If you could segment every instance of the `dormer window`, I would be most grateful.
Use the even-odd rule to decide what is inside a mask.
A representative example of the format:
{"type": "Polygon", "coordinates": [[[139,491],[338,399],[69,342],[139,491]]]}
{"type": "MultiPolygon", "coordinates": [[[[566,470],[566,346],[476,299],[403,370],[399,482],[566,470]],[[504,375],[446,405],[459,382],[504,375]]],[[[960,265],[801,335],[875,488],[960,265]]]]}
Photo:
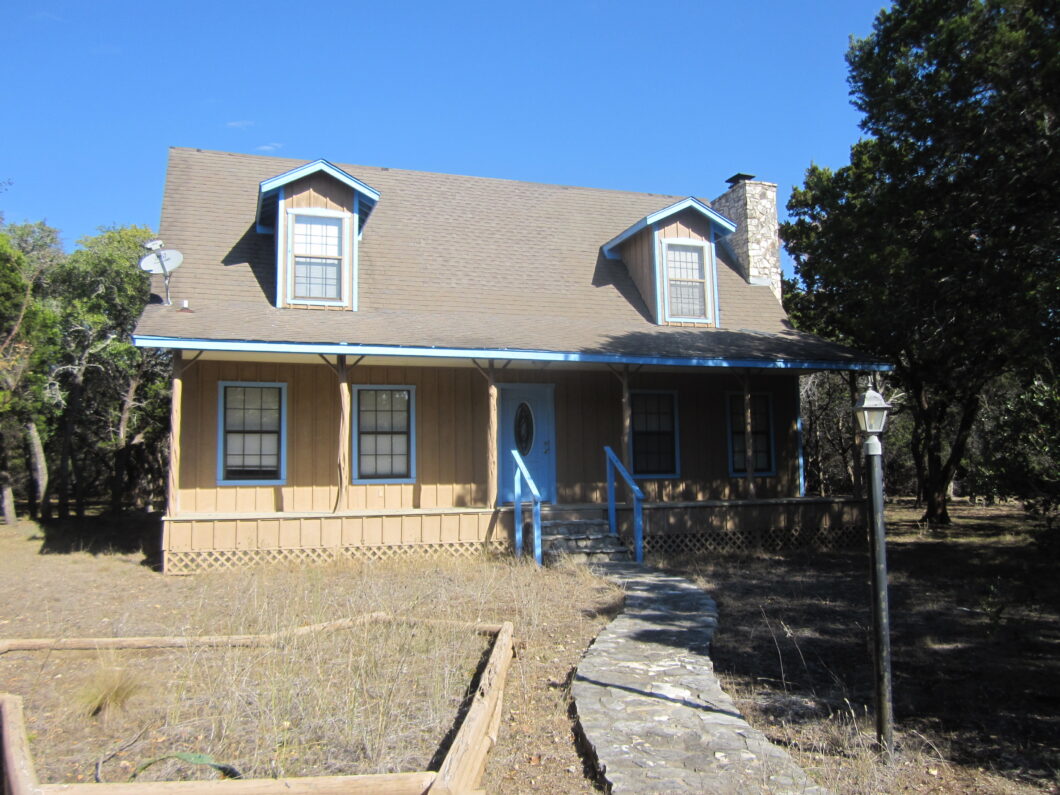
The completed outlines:
{"type": "Polygon", "coordinates": [[[296,168],[260,183],[256,229],[259,233],[274,235],[276,255],[276,279],[275,306],[279,308],[320,308],[358,310],[358,242],[365,225],[379,199],[379,193],[343,170],[322,159],[296,168]]]}
{"type": "Polygon", "coordinates": [[[290,214],[290,295],[292,301],[326,302],[343,303],[345,291],[343,287],[344,277],[348,270],[346,252],[350,249],[346,241],[348,224],[344,217],[324,210],[313,210],[307,213],[290,214]]]}
{"type": "Polygon", "coordinates": [[[603,255],[609,259],[625,259],[628,271],[655,323],[660,324],[719,326],[717,274],[715,246],[718,239],[736,231],[735,223],[696,198],[689,197],[642,218],[603,246],[603,255]]]}
{"type": "Polygon", "coordinates": [[[708,263],[708,253],[706,243],[698,240],[663,240],[666,282],[666,315],[668,320],[705,322],[710,320],[709,308],[712,304],[708,263]]]}

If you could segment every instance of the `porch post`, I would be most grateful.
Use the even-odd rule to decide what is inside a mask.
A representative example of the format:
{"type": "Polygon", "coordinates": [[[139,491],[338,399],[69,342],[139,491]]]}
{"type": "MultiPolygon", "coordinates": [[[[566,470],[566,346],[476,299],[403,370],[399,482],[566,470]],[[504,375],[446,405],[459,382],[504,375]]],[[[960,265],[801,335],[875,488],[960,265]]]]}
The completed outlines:
{"type": "Polygon", "coordinates": [[[627,470],[632,470],[630,459],[631,405],[629,387],[629,365],[625,363],[620,379],[622,387],[622,414],[621,459],[627,470]]]}
{"type": "Polygon", "coordinates": [[[347,507],[347,496],[350,477],[350,433],[351,411],[351,391],[348,379],[347,357],[341,354],[337,356],[337,363],[334,369],[338,380],[340,407],[338,466],[338,479],[336,499],[334,504],[333,513],[344,511],[347,507]]]}
{"type": "Polygon", "coordinates": [[[750,380],[749,375],[743,376],[744,422],[745,469],[746,483],[746,499],[755,499],[754,468],[752,411],[751,403],[750,380]]]}
{"type": "MultiPolygon", "coordinates": [[[[167,481],[167,515],[172,516],[179,515],[179,478],[182,410],[182,395],[184,364],[181,349],[174,349],[172,355],[172,377],[169,446],[169,465],[167,481]]],[[[163,550],[166,550],[166,539],[163,539],[163,550]]]]}
{"type": "Polygon", "coordinates": [[[488,479],[487,484],[487,505],[492,508],[496,506],[498,501],[498,482],[499,478],[498,455],[498,388],[494,379],[493,359],[490,364],[487,374],[488,396],[487,456],[488,479]]]}

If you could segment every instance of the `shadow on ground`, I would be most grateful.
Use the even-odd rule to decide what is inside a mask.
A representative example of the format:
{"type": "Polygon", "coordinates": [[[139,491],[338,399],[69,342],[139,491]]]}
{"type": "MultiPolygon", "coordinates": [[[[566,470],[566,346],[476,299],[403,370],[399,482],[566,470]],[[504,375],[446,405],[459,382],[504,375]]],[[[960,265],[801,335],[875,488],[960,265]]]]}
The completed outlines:
{"type": "MultiPolygon", "coordinates": [[[[914,520],[889,518],[889,558],[895,714],[898,732],[918,733],[945,750],[949,760],[972,769],[985,768],[1044,787],[1055,785],[1060,765],[1060,584],[1055,556],[1043,555],[1018,510],[987,512],[970,508],[958,513],[954,527],[941,534],[924,534],[914,520]]],[[[808,724],[848,710],[870,717],[874,702],[868,555],[861,550],[838,553],[799,553],[670,561],[672,569],[700,582],[717,600],[720,618],[712,653],[717,670],[754,697],[756,710],[768,720],[808,724]]],[[[675,637],[675,645],[693,644],[695,639],[675,637]]]]}
{"type": "Polygon", "coordinates": [[[69,554],[75,552],[86,552],[93,555],[116,553],[125,554],[144,554],[142,565],[158,569],[161,563],[161,545],[162,523],[160,513],[126,512],[128,513],[91,515],[83,518],[53,519],[40,522],[42,536],[40,554],[69,554]]]}

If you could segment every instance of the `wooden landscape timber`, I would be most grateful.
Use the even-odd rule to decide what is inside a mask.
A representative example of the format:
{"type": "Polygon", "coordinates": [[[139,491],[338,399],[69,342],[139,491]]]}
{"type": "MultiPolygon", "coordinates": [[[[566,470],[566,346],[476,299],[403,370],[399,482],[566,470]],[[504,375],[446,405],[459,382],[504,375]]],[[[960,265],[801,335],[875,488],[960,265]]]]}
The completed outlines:
{"type": "Polygon", "coordinates": [[[197,795],[216,795],[222,792],[237,795],[288,795],[291,791],[319,795],[422,795],[433,792],[446,794],[478,792],[489,752],[495,745],[500,724],[504,685],[515,649],[514,628],[511,622],[490,625],[439,619],[418,619],[377,612],[263,635],[203,636],[198,638],[156,637],[42,639],[13,639],[0,642],[0,651],[127,649],[221,645],[248,646],[270,645],[288,637],[324,631],[334,631],[364,623],[393,621],[464,626],[480,634],[494,635],[493,647],[472,701],[438,773],[431,771],[390,774],[228,780],[70,784],[40,784],[37,778],[28,744],[20,697],[0,692],[0,795],[47,795],[51,793],[99,793],[103,795],[189,793],[197,795]]]}

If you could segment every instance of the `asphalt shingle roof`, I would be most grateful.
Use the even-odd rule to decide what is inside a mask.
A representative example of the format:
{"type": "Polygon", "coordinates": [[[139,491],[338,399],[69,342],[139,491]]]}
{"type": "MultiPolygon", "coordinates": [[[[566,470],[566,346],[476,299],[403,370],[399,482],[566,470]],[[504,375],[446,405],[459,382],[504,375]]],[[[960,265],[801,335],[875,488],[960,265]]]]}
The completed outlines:
{"type": "Polygon", "coordinates": [[[793,330],[768,287],[747,284],[731,263],[718,256],[718,281],[721,329],[655,326],[623,263],[603,258],[600,247],[642,217],[676,202],[677,197],[339,164],[335,165],[382,193],[364,232],[359,251],[359,311],[279,309],[272,306],[276,269],[273,236],[256,233],[255,215],[259,183],[306,161],[178,148],[170,151],[160,234],[168,246],[184,253],[184,265],[171,276],[172,306],[148,305],[136,331],[138,336],[242,341],[332,343],[621,354],[638,356],[785,359],[847,363],[871,361],[868,356],[793,330]],[[186,299],[193,312],[177,311],[186,299]]]}

